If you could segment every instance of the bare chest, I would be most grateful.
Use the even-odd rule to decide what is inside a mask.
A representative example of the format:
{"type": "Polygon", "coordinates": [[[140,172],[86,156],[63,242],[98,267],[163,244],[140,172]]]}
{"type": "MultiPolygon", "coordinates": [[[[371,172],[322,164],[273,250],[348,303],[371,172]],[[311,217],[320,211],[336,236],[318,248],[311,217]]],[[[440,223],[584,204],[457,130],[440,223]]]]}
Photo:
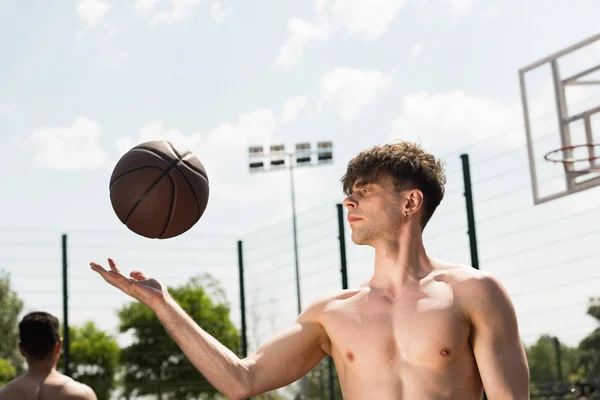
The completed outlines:
{"type": "Polygon", "coordinates": [[[342,362],[348,366],[375,368],[396,368],[402,365],[410,365],[439,370],[454,362],[467,352],[470,329],[451,293],[438,292],[437,293],[410,295],[391,301],[377,295],[370,294],[346,300],[332,307],[325,319],[324,325],[328,332],[331,344],[331,352],[337,362],[342,362]]]}

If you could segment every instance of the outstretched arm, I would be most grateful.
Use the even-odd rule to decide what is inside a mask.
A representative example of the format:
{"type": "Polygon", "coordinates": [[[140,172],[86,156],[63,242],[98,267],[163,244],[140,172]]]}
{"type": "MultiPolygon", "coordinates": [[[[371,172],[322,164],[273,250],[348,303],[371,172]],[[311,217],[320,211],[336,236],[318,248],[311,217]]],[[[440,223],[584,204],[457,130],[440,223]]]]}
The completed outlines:
{"type": "Polygon", "coordinates": [[[316,321],[314,307],[309,307],[288,330],[270,339],[253,354],[243,360],[201,328],[176,302],[159,282],[138,271],[131,272],[131,280],[120,274],[115,262],[109,259],[111,270],[107,271],[93,262],[91,267],[102,276],[107,282],[150,307],[155,313],[167,331],[191,362],[217,390],[232,399],[242,399],[287,385],[299,379],[312,369],[326,355],[322,349],[325,333],[321,325],[316,321]]]}
{"type": "Polygon", "coordinates": [[[282,387],[296,381],[310,371],[325,355],[321,345],[323,332],[321,326],[303,314],[297,320],[290,328],[266,342],[253,354],[242,360],[236,355],[197,325],[172,299],[156,310],[157,315],[171,336],[196,368],[222,393],[233,399],[242,399],[282,387]]]}
{"type": "Polygon", "coordinates": [[[484,275],[472,288],[471,297],[469,301],[473,333],[472,338],[473,350],[488,400],[502,399],[517,400],[529,400],[529,371],[525,351],[519,335],[518,324],[514,307],[506,291],[499,281],[488,275],[484,275]]]}

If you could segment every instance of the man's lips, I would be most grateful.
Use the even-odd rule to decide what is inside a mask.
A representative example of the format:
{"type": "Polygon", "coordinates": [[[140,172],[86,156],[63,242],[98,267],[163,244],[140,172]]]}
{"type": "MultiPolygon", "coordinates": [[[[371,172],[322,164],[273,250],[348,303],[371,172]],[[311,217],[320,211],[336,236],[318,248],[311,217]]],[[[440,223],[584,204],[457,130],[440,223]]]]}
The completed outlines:
{"type": "Polygon", "coordinates": [[[348,216],[347,220],[348,220],[349,223],[355,222],[360,220],[363,219],[355,216],[348,216]]]}

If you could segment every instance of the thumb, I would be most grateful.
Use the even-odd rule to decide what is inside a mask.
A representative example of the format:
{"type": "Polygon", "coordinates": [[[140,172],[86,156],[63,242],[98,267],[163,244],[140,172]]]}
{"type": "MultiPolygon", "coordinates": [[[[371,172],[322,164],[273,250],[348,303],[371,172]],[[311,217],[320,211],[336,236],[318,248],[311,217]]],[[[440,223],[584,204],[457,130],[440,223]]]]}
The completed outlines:
{"type": "Polygon", "coordinates": [[[137,280],[145,280],[150,279],[150,277],[141,271],[137,270],[135,270],[130,273],[130,275],[131,277],[137,280]]]}

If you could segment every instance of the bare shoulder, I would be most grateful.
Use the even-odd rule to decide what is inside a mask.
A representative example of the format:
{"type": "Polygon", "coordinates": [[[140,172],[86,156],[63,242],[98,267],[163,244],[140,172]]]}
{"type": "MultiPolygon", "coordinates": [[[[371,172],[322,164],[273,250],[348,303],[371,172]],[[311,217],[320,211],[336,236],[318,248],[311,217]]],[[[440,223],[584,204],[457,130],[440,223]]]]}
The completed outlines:
{"type": "Polygon", "coordinates": [[[361,288],[340,290],[322,295],[313,300],[300,315],[301,319],[319,321],[323,314],[339,301],[346,300],[355,296],[369,289],[361,287],[359,287],[361,288]]]}
{"type": "Polygon", "coordinates": [[[470,314],[479,311],[492,311],[501,308],[512,308],[512,303],[508,294],[504,286],[500,280],[492,274],[486,271],[478,270],[469,266],[454,264],[441,263],[437,266],[438,273],[443,279],[453,286],[454,292],[460,301],[464,309],[470,314]]]}
{"type": "Polygon", "coordinates": [[[95,392],[88,386],[61,374],[56,374],[41,386],[34,380],[25,376],[19,377],[0,388],[0,400],[29,399],[37,399],[40,393],[50,398],[54,398],[64,400],[98,400],[95,392]]]}
{"type": "Polygon", "coordinates": [[[20,398],[24,398],[27,396],[21,383],[23,377],[18,377],[13,380],[0,388],[0,400],[7,400],[20,398]]]}
{"type": "Polygon", "coordinates": [[[67,400],[97,400],[97,397],[95,393],[92,388],[85,384],[81,383],[69,378],[69,381],[65,384],[63,388],[62,399],[67,400]]]}
{"type": "Polygon", "coordinates": [[[469,292],[482,290],[486,291],[490,289],[503,287],[502,286],[501,282],[493,275],[488,272],[479,270],[466,265],[445,263],[436,261],[435,266],[435,279],[445,281],[454,286],[459,290],[469,292]]]}

